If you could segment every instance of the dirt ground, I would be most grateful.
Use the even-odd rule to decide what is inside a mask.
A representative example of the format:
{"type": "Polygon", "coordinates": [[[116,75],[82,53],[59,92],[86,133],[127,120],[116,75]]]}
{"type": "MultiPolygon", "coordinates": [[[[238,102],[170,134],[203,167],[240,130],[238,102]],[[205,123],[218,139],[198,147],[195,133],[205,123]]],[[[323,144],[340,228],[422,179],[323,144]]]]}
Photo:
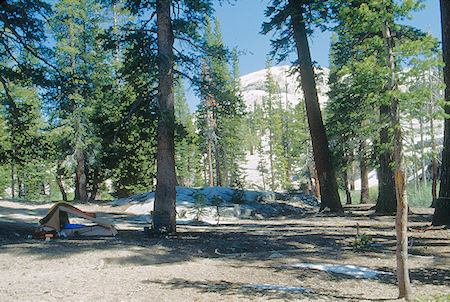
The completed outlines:
{"type": "MultiPolygon", "coordinates": [[[[0,200],[0,301],[255,301],[394,301],[398,294],[395,275],[384,274],[372,279],[357,279],[346,275],[303,268],[286,267],[282,265],[304,262],[359,265],[390,273],[395,273],[395,241],[394,216],[375,216],[369,205],[346,206],[345,214],[341,216],[312,212],[296,211],[296,204],[289,204],[290,210],[282,216],[269,219],[246,219],[224,221],[217,225],[178,225],[178,235],[162,238],[146,238],[142,231],[146,223],[135,216],[124,213],[124,208],[97,204],[77,204],[81,210],[96,212],[98,216],[112,220],[120,231],[116,238],[58,239],[48,242],[28,238],[52,204],[0,200]],[[374,241],[368,250],[356,251],[351,247],[358,225],[360,233],[371,235],[374,241]],[[307,290],[303,293],[296,292],[297,286],[307,290]]],[[[438,228],[421,231],[429,225],[432,209],[424,208],[412,208],[410,219],[410,250],[409,264],[414,294],[422,301],[450,301],[450,238],[448,229],[438,228]]]]}

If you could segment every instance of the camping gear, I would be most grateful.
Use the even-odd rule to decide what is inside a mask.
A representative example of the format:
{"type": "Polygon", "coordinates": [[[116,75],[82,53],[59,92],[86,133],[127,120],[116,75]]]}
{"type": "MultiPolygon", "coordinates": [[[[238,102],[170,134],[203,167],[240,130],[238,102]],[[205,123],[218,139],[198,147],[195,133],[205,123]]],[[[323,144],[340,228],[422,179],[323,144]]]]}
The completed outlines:
{"type": "Polygon", "coordinates": [[[46,216],[39,221],[41,225],[41,230],[48,232],[58,232],[66,234],[68,236],[116,236],[117,231],[112,223],[96,217],[95,213],[84,212],[77,208],[66,202],[59,202],[51,207],[46,216]],[[97,225],[88,226],[77,224],[69,224],[69,214],[81,218],[94,222],[97,225]]]}

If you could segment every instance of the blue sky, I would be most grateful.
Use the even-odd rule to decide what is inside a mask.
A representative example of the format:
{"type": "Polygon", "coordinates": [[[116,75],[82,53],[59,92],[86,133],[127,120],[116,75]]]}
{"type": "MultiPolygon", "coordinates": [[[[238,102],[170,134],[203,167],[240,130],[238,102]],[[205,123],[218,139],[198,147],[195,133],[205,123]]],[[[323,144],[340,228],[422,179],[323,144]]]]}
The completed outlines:
{"type": "MultiPolygon", "coordinates": [[[[267,54],[270,52],[270,35],[266,36],[259,34],[261,28],[261,24],[266,20],[264,16],[264,11],[270,0],[226,0],[220,5],[216,5],[215,10],[215,14],[218,18],[221,25],[224,41],[229,48],[236,47],[241,51],[240,59],[240,71],[242,75],[257,71],[265,68],[267,54]]],[[[403,22],[428,32],[429,31],[436,37],[441,38],[440,25],[440,17],[439,0],[425,0],[426,8],[413,14],[413,19],[403,22]]],[[[313,60],[317,62],[319,66],[328,67],[328,57],[331,33],[317,30],[309,39],[311,54],[313,60]]],[[[192,91],[188,91],[189,105],[193,111],[198,101],[193,94],[192,91]]],[[[281,63],[282,65],[291,63],[289,61],[281,63]]],[[[296,58],[293,53],[291,61],[296,58]]]]}
{"type": "MultiPolygon", "coordinates": [[[[239,0],[234,2],[231,0],[232,5],[226,1],[220,6],[216,5],[216,14],[221,24],[225,44],[229,47],[236,47],[246,53],[240,56],[240,63],[241,75],[243,75],[265,68],[266,56],[270,49],[270,35],[264,36],[259,33],[262,23],[267,20],[264,16],[264,11],[270,1],[268,0],[239,0]]],[[[414,14],[414,18],[406,23],[412,25],[425,31],[429,28],[434,36],[441,38],[440,27],[440,19],[439,0],[429,0],[424,3],[428,6],[423,10],[414,14]]],[[[310,44],[312,59],[316,61],[321,66],[328,67],[328,56],[331,33],[317,30],[310,38],[310,44]]]]}

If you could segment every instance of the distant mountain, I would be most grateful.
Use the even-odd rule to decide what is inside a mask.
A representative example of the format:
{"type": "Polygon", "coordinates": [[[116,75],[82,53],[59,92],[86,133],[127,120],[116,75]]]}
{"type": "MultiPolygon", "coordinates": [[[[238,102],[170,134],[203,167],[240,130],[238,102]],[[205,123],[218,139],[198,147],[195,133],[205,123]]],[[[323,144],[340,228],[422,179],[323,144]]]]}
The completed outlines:
{"type": "MultiPolygon", "coordinates": [[[[290,105],[295,105],[304,101],[303,94],[300,83],[300,75],[297,71],[293,73],[288,65],[271,67],[270,71],[279,88],[278,96],[285,105],[288,100],[290,105]]],[[[255,104],[262,103],[263,98],[267,96],[265,85],[266,76],[268,71],[266,68],[240,77],[244,102],[250,110],[255,104]]],[[[259,189],[264,189],[264,182],[261,174],[258,170],[258,164],[261,159],[261,155],[254,150],[254,154],[246,153],[247,162],[244,167],[244,171],[246,175],[246,180],[248,188],[259,189]]],[[[328,80],[330,71],[326,68],[315,68],[316,80],[316,84],[318,92],[319,102],[323,111],[328,99],[327,92],[329,91],[328,80]]],[[[267,138],[263,138],[263,148],[266,149],[268,148],[267,138]]],[[[265,164],[268,163],[268,158],[263,154],[265,164]]],[[[268,190],[266,178],[266,189],[268,190]]]]}
{"type": "MultiPolygon", "coordinates": [[[[282,66],[275,66],[270,68],[270,71],[280,90],[279,95],[283,101],[288,100],[290,104],[296,104],[303,100],[303,92],[300,85],[300,77],[299,73],[292,73],[290,70],[290,66],[286,65],[282,66]]],[[[264,96],[266,96],[265,87],[265,81],[268,70],[264,69],[240,77],[244,100],[248,107],[252,107],[254,103],[261,103],[264,96]]],[[[327,103],[328,99],[327,93],[329,89],[328,85],[329,69],[325,68],[316,68],[315,71],[317,78],[316,83],[318,91],[319,101],[322,107],[327,103]]]]}
{"type": "MultiPolygon", "coordinates": [[[[291,73],[289,65],[271,67],[270,71],[279,88],[278,96],[284,104],[287,101],[292,105],[304,102],[303,96],[303,92],[300,85],[300,77],[299,73],[291,73]]],[[[243,96],[244,101],[248,108],[252,108],[255,103],[260,104],[266,95],[265,88],[265,81],[268,70],[264,69],[240,77],[243,96]]],[[[419,121],[415,119],[411,121],[404,119],[402,122],[404,139],[405,155],[409,156],[413,155],[413,149],[417,157],[421,144],[420,140],[424,139],[424,145],[428,147],[423,150],[429,154],[430,148],[429,121],[426,121],[423,126],[424,134],[422,138],[419,133],[420,125],[419,121]]],[[[246,180],[249,188],[263,189],[263,180],[257,168],[260,157],[256,152],[252,156],[247,152],[247,158],[248,162],[245,166],[246,180]]],[[[324,108],[328,102],[328,98],[327,94],[329,90],[328,82],[330,70],[327,68],[315,68],[316,80],[316,87],[318,91],[319,102],[323,113],[324,108]]],[[[443,119],[435,121],[435,139],[438,151],[442,148],[443,134],[443,119]]],[[[371,186],[377,185],[376,174],[374,170],[373,172],[371,186]]],[[[408,173],[412,172],[410,167],[408,167],[408,173]]],[[[403,85],[400,89],[407,89],[403,85]]],[[[428,108],[423,108],[423,110],[428,110],[428,108]]],[[[417,163],[420,167],[422,163],[417,163]]],[[[427,161],[426,165],[431,164],[427,161]]],[[[267,163],[267,157],[264,161],[267,163]]],[[[411,173],[409,179],[411,179],[411,173]]]]}

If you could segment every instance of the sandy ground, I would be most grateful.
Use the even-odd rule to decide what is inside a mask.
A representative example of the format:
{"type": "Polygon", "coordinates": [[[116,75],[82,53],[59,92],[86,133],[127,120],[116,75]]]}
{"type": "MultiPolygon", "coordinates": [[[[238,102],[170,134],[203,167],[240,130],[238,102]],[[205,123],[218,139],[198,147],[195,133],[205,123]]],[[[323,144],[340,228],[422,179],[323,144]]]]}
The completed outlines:
{"type": "MultiPolygon", "coordinates": [[[[300,262],[360,265],[390,273],[395,273],[395,245],[394,216],[375,216],[369,205],[346,206],[346,214],[340,216],[295,212],[296,204],[291,204],[291,211],[272,219],[223,221],[220,225],[178,225],[178,235],[162,238],[148,238],[141,232],[146,223],[135,216],[124,213],[124,208],[98,204],[76,205],[83,210],[95,212],[101,217],[113,220],[119,230],[116,238],[58,239],[49,242],[26,238],[38,226],[37,219],[44,216],[51,204],[0,200],[0,301],[254,301],[393,301],[398,294],[395,275],[384,274],[372,279],[357,279],[346,275],[309,269],[282,266],[300,262]],[[373,245],[369,250],[356,251],[350,246],[355,237],[358,223],[360,233],[373,235],[373,245]],[[299,287],[307,290],[302,293],[297,292],[299,287]],[[274,284],[282,287],[273,289],[274,284]]],[[[429,223],[432,209],[414,208],[410,220],[410,271],[414,293],[422,301],[437,299],[444,302],[450,300],[450,236],[448,229],[438,228],[422,231],[429,223]]]]}

